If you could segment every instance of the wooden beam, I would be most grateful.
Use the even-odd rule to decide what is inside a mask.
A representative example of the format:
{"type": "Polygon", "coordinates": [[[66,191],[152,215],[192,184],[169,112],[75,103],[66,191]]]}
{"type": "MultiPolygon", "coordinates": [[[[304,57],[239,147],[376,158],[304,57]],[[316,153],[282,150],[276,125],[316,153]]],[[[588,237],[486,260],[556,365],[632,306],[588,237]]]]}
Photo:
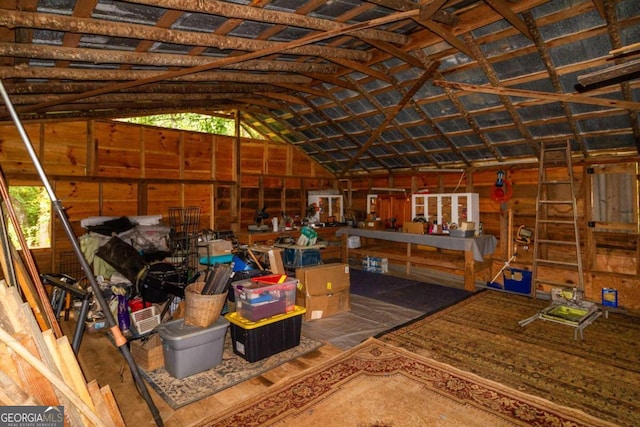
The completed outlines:
{"type": "Polygon", "coordinates": [[[640,78],[640,59],[638,60],[630,61],[590,73],[577,76],[578,84],[575,88],[580,92],[588,90],[591,88],[598,88],[619,83],[637,78],[640,78]]]}
{"type": "MultiPolygon", "coordinates": [[[[125,80],[132,81],[147,79],[157,75],[156,71],[136,70],[92,70],[68,68],[64,69],[49,67],[30,67],[26,68],[0,67],[0,78],[5,79],[13,78],[28,79],[60,79],[80,81],[84,80],[121,81],[125,80]]],[[[311,84],[311,78],[300,75],[288,74],[270,74],[215,71],[190,75],[177,76],[171,80],[176,81],[205,82],[239,82],[272,84],[277,83],[302,84],[311,84]]],[[[317,76],[324,76],[324,74],[313,74],[317,76]]]]}
{"type": "MultiPolygon", "coordinates": [[[[288,26],[311,29],[321,31],[338,30],[348,25],[337,22],[305,15],[249,6],[245,6],[214,0],[208,0],[204,2],[186,2],[182,0],[127,0],[128,2],[169,9],[209,14],[231,18],[288,26]]],[[[408,37],[394,32],[371,29],[365,29],[351,33],[357,37],[364,37],[402,45],[408,43],[408,37]]]]}
{"type": "MultiPolygon", "coordinates": [[[[91,98],[91,104],[95,104],[98,109],[100,104],[121,103],[125,105],[131,103],[132,105],[139,104],[145,104],[180,101],[187,105],[188,102],[199,101],[203,102],[208,101],[233,100],[239,97],[258,97],[248,90],[247,92],[217,93],[173,94],[162,93],[144,94],[143,98],[140,93],[120,93],[100,95],[91,98]]],[[[57,99],[57,95],[33,94],[35,95],[18,95],[12,97],[12,104],[17,105],[34,104],[38,102],[45,102],[57,99]]],[[[285,97],[292,100],[297,98],[293,96],[280,93],[264,91],[260,93],[259,97],[268,96],[270,92],[275,99],[278,95],[282,99],[285,97]]],[[[76,104],[68,104],[71,106],[76,104]]]]}
{"type": "Polygon", "coordinates": [[[515,89],[499,87],[494,87],[451,82],[440,80],[434,80],[432,84],[443,87],[448,87],[459,90],[468,92],[485,93],[518,97],[549,100],[556,102],[568,102],[601,106],[611,108],[627,109],[631,111],[640,111],[640,103],[636,102],[622,101],[610,99],[598,98],[575,94],[559,94],[544,92],[515,89]]]}
{"type": "MultiPolygon", "coordinates": [[[[211,63],[211,57],[173,54],[151,53],[98,49],[63,47],[57,46],[0,42],[0,56],[23,57],[33,59],[39,58],[60,61],[89,62],[93,64],[114,64],[147,65],[162,67],[189,67],[211,63]]],[[[334,74],[338,72],[338,67],[328,63],[268,60],[254,60],[242,63],[227,65],[224,69],[260,71],[295,72],[310,72],[334,74]]]]}
{"type": "Polygon", "coordinates": [[[638,42],[619,48],[610,50],[609,53],[610,55],[615,56],[640,51],[640,42],[638,42]]]}
{"type": "MultiPolygon", "coordinates": [[[[379,71],[358,62],[335,58],[333,58],[332,61],[349,69],[357,71],[388,83],[391,83],[391,77],[379,71]]],[[[313,73],[313,75],[317,75],[317,73],[313,73]]]]}
{"type": "Polygon", "coordinates": [[[315,89],[308,86],[299,86],[283,83],[279,83],[277,84],[273,84],[280,87],[294,91],[299,92],[305,93],[321,97],[326,97],[326,92],[322,90],[315,89]]]}
{"type": "Polygon", "coordinates": [[[414,56],[407,52],[401,49],[387,43],[366,39],[362,40],[374,47],[406,62],[409,64],[421,69],[425,69],[425,64],[418,59],[414,56]]]}
{"type": "Polygon", "coordinates": [[[347,27],[318,34],[314,34],[289,42],[256,52],[252,52],[236,56],[232,56],[215,60],[208,64],[181,70],[159,73],[151,77],[130,82],[107,86],[103,88],[81,94],[63,97],[57,102],[42,103],[20,112],[37,111],[61,103],[68,102],[93,96],[174,78],[222,67],[227,65],[246,61],[285,51],[294,48],[321,41],[344,34],[401,20],[410,18],[416,15],[417,11],[404,12],[392,14],[385,17],[351,25],[347,27]]]}
{"type": "MultiPolygon", "coordinates": [[[[430,30],[455,48],[472,58],[473,57],[462,41],[461,41],[444,26],[432,19],[438,13],[440,8],[446,4],[447,0],[435,0],[427,4],[419,5],[407,0],[371,0],[372,2],[394,10],[401,10],[405,11],[418,9],[420,11],[419,15],[413,18],[414,21],[430,30]]],[[[406,62],[412,63],[412,62],[405,59],[406,62]]]]}
{"type": "Polygon", "coordinates": [[[438,62],[433,62],[430,67],[425,70],[420,77],[413,84],[411,88],[403,97],[396,106],[388,112],[385,113],[386,118],[373,132],[366,142],[362,146],[355,156],[349,160],[343,168],[341,175],[344,175],[365,151],[366,152],[376,139],[380,136],[387,126],[412,98],[415,94],[432,76],[433,72],[441,64],[438,62]]]}
{"type": "MultiPolygon", "coordinates": [[[[33,28],[67,32],[71,29],[78,33],[128,38],[197,46],[206,46],[225,50],[229,49],[252,52],[275,48],[288,44],[284,42],[275,42],[235,37],[223,36],[215,34],[166,29],[139,24],[114,22],[88,18],[80,18],[41,13],[20,12],[4,10],[0,17],[0,26],[33,28]]],[[[339,57],[355,60],[369,60],[368,52],[337,48],[302,44],[294,47],[286,48],[288,53],[297,55],[327,57],[339,57]]]]}
{"type": "MultiPolygon", "coordinates": [[[[200,94],[223,93],[253,93],[267,91],[273,92],[285,90],[286,84],[281,90],[277,87],[281,82],[274,84],[254,84],[230,82],[219,83],[217,82],[184,82],[180,83],[161,83],[151,84],[140,87],[123,90],[119,93],[153,94],[161,93],[172,94],[200,94]]],[[[50,94],[80,93],[95,89],[103,85],[99,83],[59,82],[52,82],[50,83],[28,83],[6,84],[7,92],[11,95],[50,94]]],[[[292,85],[288,89],[296,88],[292,85]]]]}
{"type": "Polygon", "coordinates": [[[440,24],[432,21],[426,20],[415,20],[419,23],[451,45],[453,47],[465,54],[471,58],[475,58],[464,42],[457,38],[451,31],[440,24]]]}
{"type": "Polygon", "coordinates": [[[605,8],[603,1],[604,0],[592,0],[593,3],[600,16],[602,19],[606,19],[606,15],[605,8]]]}
{"type": "Polygon", "coordinates": [[[263,92],[259,95],[272,98],[278,100],[284,101],[293,104],[306,105],[306,103],[298,97],[281,93],[273,92],[263,92]]]}
{"type": "Polygon", "coordinates": [[[524,35],[531,40],[534,40],[527,26],[512,10],[509,5],[502,0],[484,0],[488,5],[501,15],[514,27],[524,35]]]}
{"type": "Polygon", "coordinates": [[[449,1],[445,0],[437,0],[425,5],[416,3],[410,0],[368,0],[368,2],[397,11],[407,11],[415,9],[421,10],[421,15],[425,17],[419,19],[431,19],[446,25],[453,26],[458,22],[457,16],[440,9],[449,1]]]}

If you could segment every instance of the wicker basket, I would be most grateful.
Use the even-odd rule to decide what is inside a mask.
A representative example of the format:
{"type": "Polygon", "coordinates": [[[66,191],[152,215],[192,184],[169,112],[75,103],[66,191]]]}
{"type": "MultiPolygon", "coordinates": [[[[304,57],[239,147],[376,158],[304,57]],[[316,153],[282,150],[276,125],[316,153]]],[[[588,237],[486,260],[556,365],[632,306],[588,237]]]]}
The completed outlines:
{"type": "Polygon", "coordinates": [[[161,337],[155,333],[147,340],[135,340],[130,343],[130,350],[133,357],[139,367],[147,371],[150,371],[164,367],[164,358],[161,337]]]}
{"type": "Polygon", "coordinates": [[[204,282],[196,282],[186,287],[185,292],[185,307],[184,324],[202,327],[207,327],[217,321],[223,308],[227,297],[227,293],[210,295],[202,295],[201,292],[205,284],[204,282]]]}

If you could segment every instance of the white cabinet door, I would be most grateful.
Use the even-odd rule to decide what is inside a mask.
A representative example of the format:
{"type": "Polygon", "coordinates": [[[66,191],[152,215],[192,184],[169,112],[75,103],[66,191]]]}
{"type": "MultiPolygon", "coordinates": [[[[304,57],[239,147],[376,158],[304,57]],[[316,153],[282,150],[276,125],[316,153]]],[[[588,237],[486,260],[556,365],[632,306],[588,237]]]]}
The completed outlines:
{"type": "Polygon", "coordinates": [[[476,193],[441,193],[437,194],[412,194],[412,220],[418,217],[422,217],[429,222],[441,225],[446,222],[448,224],[454,223],[459,225],[463,222],[474,222],[476,230],[480,223],[479,212],[479,195],[476,193]]]}

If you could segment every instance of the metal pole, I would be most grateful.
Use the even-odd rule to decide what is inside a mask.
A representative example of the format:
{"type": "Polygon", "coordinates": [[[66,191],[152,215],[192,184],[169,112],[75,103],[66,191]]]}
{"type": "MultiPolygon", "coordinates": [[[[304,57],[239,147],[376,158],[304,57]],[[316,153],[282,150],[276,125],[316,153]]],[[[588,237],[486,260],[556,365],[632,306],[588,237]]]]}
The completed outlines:
{"type": "Polygon", "coordinates": [[[115,343],[129,366],[139,392],[146,402],[152,414],[157,426],[162,427],[163,423],[158,410],[153,401],[131,353],[127,342],[112,314],[98,284],[89,264],[83,254],[81,248],[60,201],[56,196],[51,186],[26,132],[12,104],[1,79],[0,80],[0,92],[10,114],[21,137],[42,182],[49,196],[55,211],[62,224],[64,229],[83,270],[93,290],[94,296],[102,309],[106,321],[115,343]]]}

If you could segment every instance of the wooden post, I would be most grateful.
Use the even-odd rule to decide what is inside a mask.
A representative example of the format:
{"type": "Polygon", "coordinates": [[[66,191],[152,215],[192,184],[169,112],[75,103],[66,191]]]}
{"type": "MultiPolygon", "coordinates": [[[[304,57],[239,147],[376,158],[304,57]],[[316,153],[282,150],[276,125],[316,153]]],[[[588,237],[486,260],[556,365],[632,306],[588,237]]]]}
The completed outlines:
{"type": "Polygon", "coordinates": [[[464,289],[471,292],[475,292],[475,262],[472,250],[465,250],[464,253],[465,258],[464,271],[464,289]]]}

